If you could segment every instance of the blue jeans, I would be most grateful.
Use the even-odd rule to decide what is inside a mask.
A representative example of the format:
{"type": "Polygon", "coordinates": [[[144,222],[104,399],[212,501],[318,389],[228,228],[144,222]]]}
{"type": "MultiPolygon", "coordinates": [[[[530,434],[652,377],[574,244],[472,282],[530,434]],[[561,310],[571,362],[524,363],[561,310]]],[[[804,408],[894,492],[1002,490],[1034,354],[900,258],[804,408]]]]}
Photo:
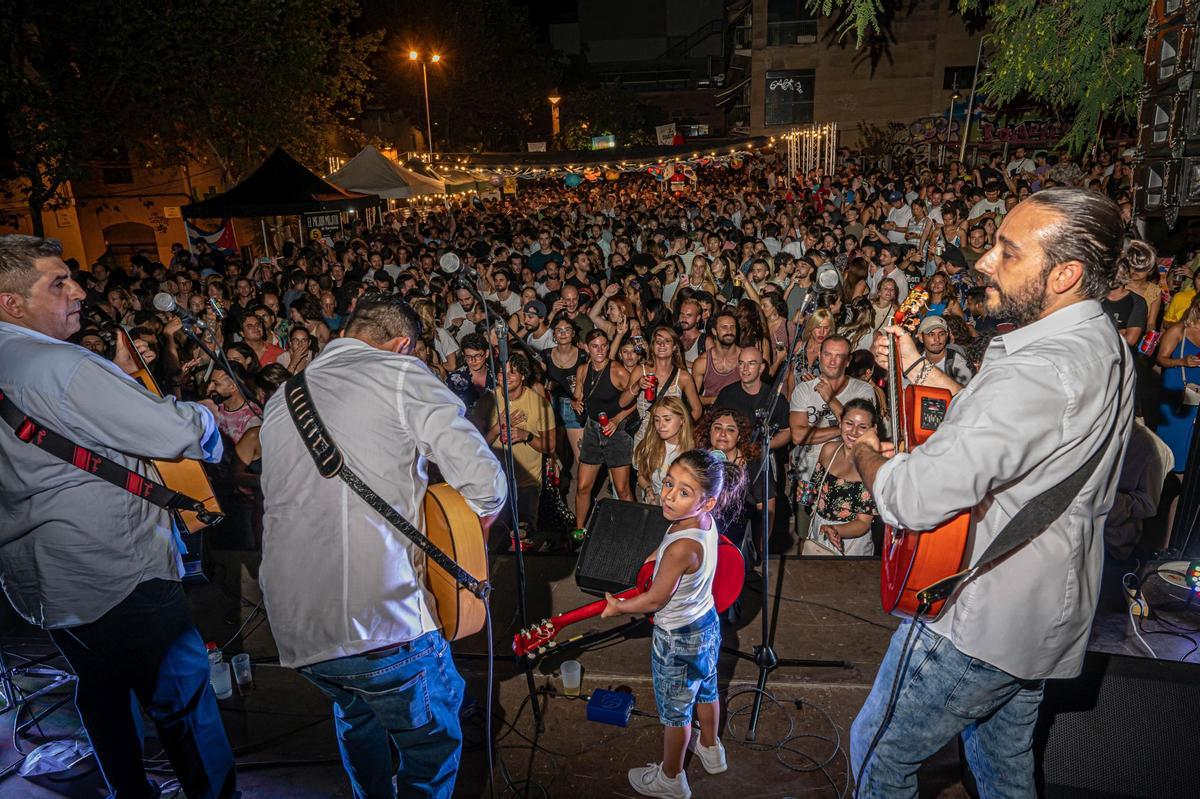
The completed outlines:
{"type": "Polygon", "coordinates": [[[125,599],[94,622],[69,628],[49,630],[50,636],[77,674],[76,705],[113,799],[149,799],[158,795],[158,789],[149,783],[143,765],[143,738],[137,704],[153,719],[160,740],[187,796],[193,799],[223,799],[236,796],[234,760],[210,682],[210,666],[204,644],[191,619],[181,583],[156,578],[139,584],[125,599]]]}
{"type": "Polygon", "coordinates": [[[922,625],[917,628],[906,661],[901,665],[904,644],[912,623],[906,620],[894,634],[869,696],[851,727],[851,762],[860,785],[857,797],[917,797],[916,774],[920,764],[961,733],[969,765],[977,781],[980,799],[1015,799],[1036,796],[1032,742],[1044,685],[1043,680],[1024,681],[957,650],[950,641],[922,625]],[[885,715],[897,668],[903,670],[893,715],[864,770],[863,761],[885,715]]]}
{"type": "Polygon", "coordinates": [[[320,662],[301,668],[299,672],[333,700],[335,728],[342,757],[356,799],[395,799],[389,736],[401,756],[397,778],[400,796],[451,798],[460,759],[462,737],[458,716],[465,684],[454,666],[448,644],[436,630],[406,643],[377,652],[320,662]]]}

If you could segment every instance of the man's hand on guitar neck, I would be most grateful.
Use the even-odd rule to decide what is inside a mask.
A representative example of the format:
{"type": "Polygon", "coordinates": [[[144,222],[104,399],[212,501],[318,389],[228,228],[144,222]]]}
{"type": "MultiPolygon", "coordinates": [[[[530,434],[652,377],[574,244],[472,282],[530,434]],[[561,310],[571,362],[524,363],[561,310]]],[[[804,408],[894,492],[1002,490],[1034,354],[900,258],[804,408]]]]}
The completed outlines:
{"type": "Polygon", "coordinates": [[[138,363],[137,358],[129,350],[124,336],[118,334],[115,354],[112,361],[128,375],[133,375],[142,369],[142,364],[148,366],[156,360],[157,356],[147,343],[139,339],[132,342],[137,355],[141,358],[142,363],[138,363]]]}
{"type": "Polygon", "coordinates": [[[877,363],[882,369],[887,370],[890,343],[895,336],[899,344],[898,349],[902,372],[908,383],[947,390],[953,395],[962,390],[963,386],[937,367],[928,362],[916,368],[909,375],[909,370],[923,357],[917,348],[912,336],[904,328],[897,326],[888,326],[876,334],[871,350],[877,363]]]}

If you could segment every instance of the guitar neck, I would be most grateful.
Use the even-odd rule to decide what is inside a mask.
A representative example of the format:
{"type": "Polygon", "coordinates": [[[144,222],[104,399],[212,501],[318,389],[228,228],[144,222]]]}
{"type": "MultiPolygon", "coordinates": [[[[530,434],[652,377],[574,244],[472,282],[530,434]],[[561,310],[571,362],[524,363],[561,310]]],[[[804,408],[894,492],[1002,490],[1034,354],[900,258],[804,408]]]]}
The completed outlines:
{"type": "MultiPolygon", "coordinates": [[[[560,630],[565,627],[599,615],[608,604],[604,598],[588,604],[552,617],[549,621],[556,629],[560,630]]],[[[618,599],[627,599],[639,594],[640,590],[635,587],[614,595],[618,599]]]]}

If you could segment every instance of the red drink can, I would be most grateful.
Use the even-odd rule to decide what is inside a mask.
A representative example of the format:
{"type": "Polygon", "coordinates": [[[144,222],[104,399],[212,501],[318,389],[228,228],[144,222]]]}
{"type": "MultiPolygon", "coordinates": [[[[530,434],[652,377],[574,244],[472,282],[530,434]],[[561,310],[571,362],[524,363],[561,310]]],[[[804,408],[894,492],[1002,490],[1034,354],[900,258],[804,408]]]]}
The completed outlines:
{"type": "Polygon", "coordinates": [[[1146,332],[1139,344],[1138,349],[1141,354],[1147,356],[1152,356],[1157,347],[1158,343],[1162,336],[1162,331],[1151,330],[1146,332]]]}
{"type": "Polygon", "coordinates": [[[656,397],[657,378],[655,374],[650,374],[646,376],[651,385],[644,390],[643,394],[646,402],[653,402],[656,397]]]}
{"type": "Polygon", "coordinates": [[[607,427],[609,423],[609,418],[606,412],[601,412],[598,416],[598,423],[602,429],[603,434],[603,428],[607,427]]]}

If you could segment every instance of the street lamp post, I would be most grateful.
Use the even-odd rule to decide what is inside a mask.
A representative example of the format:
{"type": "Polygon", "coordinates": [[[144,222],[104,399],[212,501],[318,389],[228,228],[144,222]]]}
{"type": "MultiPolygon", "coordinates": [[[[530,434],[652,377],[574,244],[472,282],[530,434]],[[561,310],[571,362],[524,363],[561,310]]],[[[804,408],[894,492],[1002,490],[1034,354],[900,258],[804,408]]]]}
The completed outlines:
{"type": "Polygon", "coordinates": [[[439,54],[432,54],[429,61],[422,59],[417,51],[409,51],[409,57],[410,61],[420,61],[422,69],[423,86],[427,125],[427,146],[430,164],[433,164],[433,142],[429,95],[427,72],[427,63],[440,63],[441,59],[439,54]]]}
{"type": "Polygon", "coordinates": [[[555,94],[548,97],[552,110],[552,140],[556,140],[560,131],[560,113],[559,104],[562,98],[559,95],[555,94]]]}

